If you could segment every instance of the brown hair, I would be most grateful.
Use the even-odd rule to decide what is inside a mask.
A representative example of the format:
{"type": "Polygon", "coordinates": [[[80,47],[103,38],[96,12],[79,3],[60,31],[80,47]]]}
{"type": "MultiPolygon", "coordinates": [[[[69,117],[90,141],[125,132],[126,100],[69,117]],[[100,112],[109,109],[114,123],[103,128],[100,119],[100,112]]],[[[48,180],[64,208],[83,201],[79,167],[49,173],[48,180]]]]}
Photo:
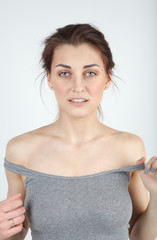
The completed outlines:
{"type": "MultiPolygon", "coordinates": [[[[43,42],[44,46],[44,47],[41,58],[39,62],[42,62],[42,67],[44,70],[44,76],[41,82],[43,81],[47,71],[51,74],[51,64],[53,60],[54,49],[60,45],[66,44],[70,44],[76,46],[82,43],[87,43],[91,44],[95,47],[101,52],[104,65],[107,74],[111,73],[110,74],[115,76],[112,69],[115,67],[115,63],[113,62],[112,55],[109,45],[104,36],[96,27],[89,24],[70,24],[60,28],[58,28],[56,32],[49,36],[45,38],[43,42]]],[[[99,116],[103,121],[103,114],[102,109],[100,103],[99,106],[97,110],[98,111],[98,115],[97,116],[99,120],[99,116]]],[[[40,94],[41,92],[41,84],[40,86],[40,94]]],[[[109,79],[115,84],[112,80],[111,78],[109,79]]],[[[58,115],[58,113],[56,117],[57,119],[58,115]]]]}

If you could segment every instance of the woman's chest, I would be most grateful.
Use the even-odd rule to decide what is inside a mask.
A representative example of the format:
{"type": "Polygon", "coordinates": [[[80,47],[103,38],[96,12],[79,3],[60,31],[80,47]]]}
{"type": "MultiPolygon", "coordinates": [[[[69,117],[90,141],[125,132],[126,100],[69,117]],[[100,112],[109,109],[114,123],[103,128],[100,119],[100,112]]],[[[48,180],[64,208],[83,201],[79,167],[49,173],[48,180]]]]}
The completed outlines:
{"type": "MultiPolygon", "coordinates": [[[[79,176],[83,176],[88,175],[119,168],[124,167],[130,165],[127,159],[125,152],[120,149],[124,149],[120,146],[118,141],[118,143],[111,142],[113,143],[102,141],[98,141],[90,144],[86,144],[83,146],[69,146],[62,144],[56,144],[44,146],[33,153],[28,159],[25,163],[25,167],[42,173],[57,175],[62,176],[72,176],[70,177],[79,176]]],[[[26,177],[22,175],[23,182],[26,177]]]]}
{"type": "Polygon", "coordinates": [[[127,230],[127,224],[131,216],[132,210],[132,205],[128,190],[128,178],[126,172],[120,172],[118,173],[101,175],[93,177],[77,179],[63,179],[51,177],[40,177],[32,176],[28,177],[26,183],[27,195],[26,193],[25,204],[27,217],[31,225],[31,228],[44,232],[51,230],[53,232],[58,230],[58,235],[63,226],[69,233],[74,227],[76,234],[78,225],[80,226],[80,231],[86,232],[87,228],[91,232],[97,225],[97,233],[101,232],[101,226],[104,232],[115,229],[117,231],[121,231],[124,226],[127,230]],[[90,230],[88,228],[90,224],[90,230]]]}

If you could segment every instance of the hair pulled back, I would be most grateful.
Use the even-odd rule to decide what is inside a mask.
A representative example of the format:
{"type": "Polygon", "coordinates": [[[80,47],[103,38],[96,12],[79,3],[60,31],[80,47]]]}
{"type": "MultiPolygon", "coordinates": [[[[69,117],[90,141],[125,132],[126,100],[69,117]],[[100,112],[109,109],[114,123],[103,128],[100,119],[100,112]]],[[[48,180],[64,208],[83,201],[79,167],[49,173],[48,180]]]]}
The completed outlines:
{"type": "MultiPolygon", "coordinates": [[[[113,69],[115,66],[115,64],[113,60],[111,51],[109,45],[104,36],[102,32],[99,31],[96,27],[89,24],[70,24],[60,28],[58,28],[56,32],[45,38],[43,42],[44,46],[44,47],[40,61],[41,63],[42,61],[42,67],[44,70],[44,77],[46,76],[47,72],[51,73],[51,66],[55,49],[59,46],[65,44],[76,46],[82,43],[86,43],[90,44],[94,47],[95,47],[100,51],[104,65],[105,70],[108,75],[111,76],[108,74],[114,75],[113,73],[113,69]]],[[[100,116],[102,120],[103,118],[103,114],[102,109],[100,103],[99,106],[97,110],[98,112],[98,119],[100,116]]],[[[109,79],[115,84],[112,80],[111,78],[109,79]]]]}

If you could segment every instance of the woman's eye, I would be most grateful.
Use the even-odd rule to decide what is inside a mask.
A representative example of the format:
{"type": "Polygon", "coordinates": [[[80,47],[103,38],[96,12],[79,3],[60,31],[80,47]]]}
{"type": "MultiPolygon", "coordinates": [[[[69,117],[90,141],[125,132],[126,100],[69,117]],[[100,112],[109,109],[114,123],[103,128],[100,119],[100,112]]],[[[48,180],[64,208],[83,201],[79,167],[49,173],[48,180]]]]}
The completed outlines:
{"type": "Polygon", "coordinates": [[[68,72],[62,72],[58,75],[61,76],[66,76],[64,75],[60,75],[68,72]]]}
{"type": "MultiPolygon", "coordinates": [[[[65,77],[69,75],[64,75],[66,74],[70,74],[67,72],[62,72],[58,75],[61,76],[65,77]]],[[[89,75],[91,76],[95,76],[97,74],[91,71],[89,71],[88,73],[87,71],[87,75],[89,73],[93,73],[91,74],[89,75]]]]}
{"type": "Polygon", "coordinates": [[[92,76],[97,75],[95,74],[97,73],[95,73],[91,71],[86,73],[92,73],[91,77],[92,76]],[[93,75],[93,74],[94,74],[94,75],[93,75]]]}

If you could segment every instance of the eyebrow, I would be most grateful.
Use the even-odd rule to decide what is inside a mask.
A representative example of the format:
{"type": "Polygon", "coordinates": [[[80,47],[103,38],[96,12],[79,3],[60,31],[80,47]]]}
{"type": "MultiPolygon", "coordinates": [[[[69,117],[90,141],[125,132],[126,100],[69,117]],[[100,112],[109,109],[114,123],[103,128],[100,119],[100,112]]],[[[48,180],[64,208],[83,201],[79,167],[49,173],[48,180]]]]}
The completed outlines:
{"type": "MultiPolygon", "coordinates": [[[[97,64],[90,64],[88,65],[83,66],[83,68],[87,68],[95,66],[101,67],[97,64]]],[[[55,66],[57,67],[61,66],[62,67],[71,69],[71,67],[67,65],[63,64],[59,64],[55,66]]]]}

